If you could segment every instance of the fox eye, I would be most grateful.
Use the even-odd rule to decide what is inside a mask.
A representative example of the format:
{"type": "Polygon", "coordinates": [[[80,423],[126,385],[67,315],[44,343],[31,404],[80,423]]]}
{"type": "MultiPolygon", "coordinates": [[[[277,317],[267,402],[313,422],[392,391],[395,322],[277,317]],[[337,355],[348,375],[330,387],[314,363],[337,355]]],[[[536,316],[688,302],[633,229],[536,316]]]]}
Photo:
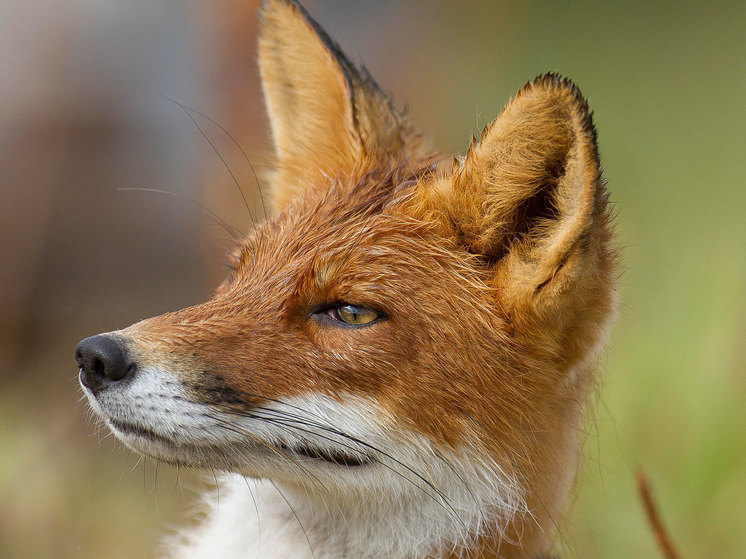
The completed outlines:
{"type": "Polygon", "coordinates": [[[382,313],[367,307],[348,304],[343,304],[328,310],[328,312],[331,317],[344,323],[353,326],[364,326],[373,323],[383,316],[382,313]]]}

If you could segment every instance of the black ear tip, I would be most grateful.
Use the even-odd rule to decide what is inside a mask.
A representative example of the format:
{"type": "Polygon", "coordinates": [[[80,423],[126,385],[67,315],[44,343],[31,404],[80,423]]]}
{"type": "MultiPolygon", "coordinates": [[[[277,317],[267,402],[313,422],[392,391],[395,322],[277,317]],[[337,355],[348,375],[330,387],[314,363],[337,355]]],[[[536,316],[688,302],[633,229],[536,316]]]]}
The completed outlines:
{"type": "Polygon", "coordinates": [[[534,91],[539,90],[547,92],[555,92],[570,96],[577,104],[583,106],[587,113],[588,109],[587,102],[580,89],[574,81],[556,72],[548,72],[540,75],[529,81],[518,91],[518,96],[534,91]]]}
{"type": "Polygon", "coordinates": [[[273,9],[279,7],[283,7],[299,10],[303,13],[307,13],[305,9],[297,0],[261,0],[259,4],[259,13],[261,17],[273,9]]]}

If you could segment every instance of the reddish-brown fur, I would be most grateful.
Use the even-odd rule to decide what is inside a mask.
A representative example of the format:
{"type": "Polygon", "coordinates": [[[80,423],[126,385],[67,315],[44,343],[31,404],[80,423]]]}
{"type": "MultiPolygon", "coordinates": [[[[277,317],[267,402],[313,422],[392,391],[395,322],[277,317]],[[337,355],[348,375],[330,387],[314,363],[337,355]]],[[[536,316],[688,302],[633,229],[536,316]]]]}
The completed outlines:
{"type": "MultiPolygon", "coordinates": [[[[527,557],[550,550],[576,471],[583,412],[593,386],[594,360],[614,307],[614,254],[610,244],[610,220],[590,113],[584,100],[571,82],[549,74],[526,85],[460,161],[429,154],[413,124],[396,111],[368,76],[356,71],[299,7],[290,0],[264,2],[260,60],[278,158],[272,181],[274,214],[237,246],[233,274],[209,302],[142,322],[122,332],[135,358],[179,372],[196,399],[209,402],[218,392],[243,394],[243,405],[317,392],[337,398],[353,393],[375,402],[403,428],[424,434],[438,446],[458,448],[465,441],[481,440],[484,453],[527,487],[526,499],[533,518],[516,518],[501,549],[502,557],[527,557]],[[341,301],[381,310],[388,319],[365,329],[339,328],[312,318],[314,310],[341,301]]],[[[496,557],[496,534],[486,533],[470,557],[496,557]]]]}

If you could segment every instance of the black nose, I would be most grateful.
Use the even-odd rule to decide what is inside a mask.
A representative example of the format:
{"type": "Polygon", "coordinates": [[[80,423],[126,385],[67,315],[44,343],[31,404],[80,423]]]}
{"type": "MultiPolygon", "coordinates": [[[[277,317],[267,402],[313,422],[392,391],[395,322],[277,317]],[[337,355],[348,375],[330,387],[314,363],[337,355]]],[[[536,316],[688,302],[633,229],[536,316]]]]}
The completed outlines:
{"type": "Polygon", "coordinates": [[[128,359],[125,348],[113,337],[105,335],[97,335],[87,338],[78,343],[75,353],[76,362],[80,370],[80,379],[83,384],[94,392],[113,382],[119,381],[133,374],[136,368],[135,363],[128,359]]]}

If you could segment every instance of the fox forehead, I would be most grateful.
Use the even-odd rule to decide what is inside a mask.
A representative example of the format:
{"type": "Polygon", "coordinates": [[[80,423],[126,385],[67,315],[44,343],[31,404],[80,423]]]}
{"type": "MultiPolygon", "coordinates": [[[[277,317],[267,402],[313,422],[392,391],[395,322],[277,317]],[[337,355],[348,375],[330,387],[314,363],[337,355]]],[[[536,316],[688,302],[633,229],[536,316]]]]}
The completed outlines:
{"type": "Polygon", "coordinates": [[[486,287],[486,282],[475,281],[476,277],[487,278],[478,259],[461,248],[455,240],[453,231],[443,227],[441,221],[429,218],[421,209],[420,199],[425,182],[430,188],[438,182],[431,169],[409,171],[398,168],[384,174],[370,173],[351,187],[335,180],[319,197],[300,198],[259,226],[235,247],[232,257],[232,272],[228,281],[219,288],[218,295],[252,293],[253,299],[248,307],[259,307],[264,294],[285,311],[294,306],[308,307],[342,301],[381,306],[421,282],[419,274],[443,273],[448,267],[461,276],[468,275],[472,286],[486,287]],[[263,294],[258,300],[255,292],[263,294]]]}

